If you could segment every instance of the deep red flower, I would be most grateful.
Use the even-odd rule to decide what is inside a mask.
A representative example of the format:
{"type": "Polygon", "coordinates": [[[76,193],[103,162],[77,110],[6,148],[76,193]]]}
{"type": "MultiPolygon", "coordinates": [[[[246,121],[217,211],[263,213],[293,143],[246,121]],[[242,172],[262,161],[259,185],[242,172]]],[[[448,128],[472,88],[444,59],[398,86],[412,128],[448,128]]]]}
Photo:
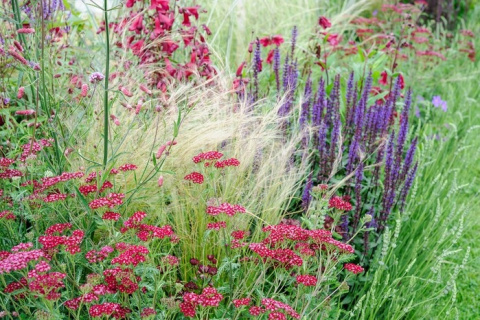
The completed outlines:
{"type": "Polygon", "coordinates": [[[201,173],[197,172],[192,172],[184,177],[185,180],[188,180],[194,182],[192,183],[201,184],[204,182],[204,177],[201,173]]]}
{"type": "Polygon", "coordinates": [[[385,86],[388,84],[388,75],[386,71],[383,71],[380,76],[379,84],[385,86]]]}
{"type": "Polygon", "coordinates": [[[268,64],[272,64],[274,55],[274,51],[273,49],[269,51],[267,56],[266,63],[268,64]]]}
{"type": "Polygon", "coordinates": [[[364,268],[359,265],[352,263],[348,263],[344,265],[344,268],[348,271],[352,272],[354,274],[362,273],[364,270],[364,268]]]}
{"type": "Polygon", "coordinates": [[[326,17],[322,16],[319,19],[319,24],[322,28],[326,29],[330,27],[331,27],[331,23],[326,17]]]}
{"type": "Polygon", "coordinates": [[[302,284],[306,286],[315,286],[317,283],[317,279],[315,276],[309,275],[298,275],[296,278],[297,283],[302,284]]]}

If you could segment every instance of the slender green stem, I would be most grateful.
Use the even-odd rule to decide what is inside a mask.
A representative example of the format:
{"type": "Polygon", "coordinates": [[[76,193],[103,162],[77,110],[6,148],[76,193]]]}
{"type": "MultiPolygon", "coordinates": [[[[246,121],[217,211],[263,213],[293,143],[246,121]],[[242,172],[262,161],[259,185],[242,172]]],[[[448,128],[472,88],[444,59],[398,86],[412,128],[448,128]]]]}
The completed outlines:
{"type": "Polygon", "coordinates": [[[110,53],[109,34],[108,12],[107,9],[107,0],[104,0],[104,14],[106,37],[106,66],[105,77],[104,100],[104,144],[103,167],[105,171],[106,169],[107,162],[108,156],[108,144],[109,122],[109,109],[108,92],[109,86],[108,88],[109,82],[109,57],[110,53]]]}

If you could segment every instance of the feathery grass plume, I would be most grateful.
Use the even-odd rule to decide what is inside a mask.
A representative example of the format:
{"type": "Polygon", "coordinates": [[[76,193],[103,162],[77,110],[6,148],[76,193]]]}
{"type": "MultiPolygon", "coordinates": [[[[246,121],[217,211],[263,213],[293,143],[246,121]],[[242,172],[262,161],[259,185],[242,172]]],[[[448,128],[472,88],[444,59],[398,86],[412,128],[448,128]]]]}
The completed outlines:
{"type": "MultiPolygon", "coordinates": [[[[148,169],[159,148],[171,139],[170,133],[174,131],[173,123],[178,117],[178,109],[189,113],[182,122],[175,148],[170,150],[163,169],[175,174],[164,174],[162,190],[159,194],[157,183],[153,181],[144,186],[141,194],[158,194],[158,197],[138,198],[134,202],[139,209],[147,207],[146,211],[157,211],[160,202],[163,213],[156,217],[161,224],[170,223],[177,232],[179,237],[185,237],[191,240],[184,249],[186,254],[181,259],[189,259],[202,251],[202,234],[205,220],[202,201],[209,200],[184,197],[193,192],[192,187],[183,182],[183,176],[195,170],[192,157],[202,151],[218,150],[229,157],[236,157],[241,164],[233,170],[227,170],[222,173],[222,185],[218,196],[233,203],[240,203],[250,211],[240,219],[234,219],[239,228],[251,228],[254,239],[261,231],[262,224],[277,224],[283,217],[282,213],[288,205],[292,195],[300,188],[299,182],[306,171],[306,166],[301,164],[296,168],[288,168],[288,162],[297,142],[302,138],[300,134],[294,135],[285,145],[283,135],[277,126],[277,113],[282,104],[273,105],[271,110],[261,115],[254,115],[246,111],[250,105],[235,101],[227,89],[228,80],[219,76],[215,78],[216,85],[176,85],[170,96],[164,103],[169,107],[159,114],[153,110],[157,102],[146,100],[144,110],[138,115],[124,111],[122,107],[118,106],[112,110],[123,125],[114,129],[112,133],[112,148],[119,154],[125,153],[125,157],[139,166],[138,173],[148,169]],[[261,157],[256,156],[258,150],[262,150],[261,157]],[[163,201],[170,199],[168,205],[163,201]]],[[[84,124],[92,129],[84,137],[78,148],[83,157],[93,159],[99,154],[95,147],[100,141],[95,132],[101,129],[100,123],[92,120],[84,124]]],[[[127,191],[136,185],[131,175],[126,182],[127,191]]],[[[89,163],[77,158],[75,165],[87,167],[89,163]]],[[[258,104],[263,107],[261,99],[258,104]]],[[[73,123],[75,118],[68,120],[73,123]]]]}

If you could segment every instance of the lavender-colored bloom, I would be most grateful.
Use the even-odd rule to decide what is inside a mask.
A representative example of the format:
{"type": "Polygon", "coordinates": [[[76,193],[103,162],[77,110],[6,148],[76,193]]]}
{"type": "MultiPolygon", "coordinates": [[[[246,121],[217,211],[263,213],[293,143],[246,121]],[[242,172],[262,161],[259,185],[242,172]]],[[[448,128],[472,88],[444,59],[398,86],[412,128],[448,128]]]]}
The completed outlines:
{"type": "Polygon", "coordinates": [[[397,141],[396,162],[396,167],[400,167],[401,159],[403,152],[407,134],[408,134],[408,115],[411,103],[411,93],[410,89],[407,93],[407,98],[406,96],[403,112],[402,110],[399,132],[397,141]]]}
{"type": "Polygon", "coordinates": [[[394,202],[396,194],[396,191],[394,187],[393,187],[386,189],[384,192],[384,196],[385,200],[383,205],[382,212],[380,219],[381,225],[380,224],[381,229],[383,229],[390,214],[393,207],[394,202]]]}
{"type": "Polygon", "coordinates": [[[346,168],[347,174],[351,173],[353,171],[353,167],[356,160],[359,146],[358,135],[354,135],[353,139],[350,145],[349,150],[347,166],[346,168]]]}
{"type": "Polygon", "coordinates": [[[358,85],[356,82],[354,85],[353,93],[353,97],[350,108],[347,108],[346,125],[349,134],[353,131],[354,127],[354,116],[356,112],[357,100],[357,91],[358,85]]]}
{"type": "Polygon", "coordinates": [[[328,176],[327,167],[327,141],[326,136],[327,138],[327,132],[328,128],[324,122],[322,122],[318,134],[318,141],[317,146],[319,153],[319,160],[320,158],[319,165],[320,169],[318,175],[318,180],[322,181],[324,177],[328,176]]]}
{"type": "Polygon", "coordinates": [[[301,110],[299,120],[300,125],[300,129],[304,129],[307,123],[309,117],[311,100],[312,90],[312,82],[310,74],[309,73],[305,87],[304,94],[304,99],[301,105],[301,110]]]}
{"type": "Polygon", "coordinates": [[[352,235],[356,232],[360,218],[361,208],[361,184],[363,180],[364,165],[363,162],[360,162],[357,168],[355,175],[355,187],[354,189],[356,202],[355,207],[355,212],[353,224],[352,235]]]}
{"type": "Polygon", "coordinates": [[[3,103],[5,105],[9,104],[9,103],[11,99],[7,97],[2,97],[3,103]]]}
{"type": "Polygon", "coordinates": [[[311,191],[313,186],[312,175],[310,174],[308,178],[302,194],[302,207],[304,212],[307,212],[308,209],[312,198],[311,191]]]}
{"type": "Polygon", "coordinates": [[[401,211],[403,211],[405,203],[406,198],[411,187],[413,183],[418,167],[418,161],[411,170],[407,176],[406,181],[405,179],[405,184],[400,195],[401,211]]]}
{"type": "Polygon", "coordinates": [[[437,108],[439,107],[445,112],[447,112],[448,109],[447,102],[442,100],[440,96],[434,96],[432,100],[432,102],[433,106],[437,108]]]}
{"type": "Polygon", "coordinates": [[[354,90],[354,73],[352,72],[349,77],[349,79],[347,85],[346,104],[347,108],[350,108],[353,98],[354,93],[353,88],[354,90]]]}
{"type": "Polygon", "coordinates": [[[401,174],[400,176],[400,180],[402,180],[406,178],[408,172],[410,169],[412,162],[413,164],[413,159],[415,154],[417,143],[417,137],[415,137],[411,143],[410,147],[407,151],[404,161],[401,174]]]}
{"type": "Polygon", "coordinates": [[[312,110],[312,124],[315,128],[316,127],[320,126],[320,121],[321,123],[325,102],[325,84],[323,79],[324,78],[320,79],[316,95],[316,98],[313,105],[312,110]]]}
{"type": "Polygon", "coordinates": [[[330,165],[334,163],[335,159],[335,155],[336,149],[338,142],[339,136],[340,138],[341,122],[340,118],[337,114],[333,123],[333,126],[331,134],[330,144],[329,159],[329,163],[330,165]]]}
{"type": "Polygon", "coordinates": [[[296,42],[298,34],[297,26],[294,26],[292,30],[292,34],[291,45],[292,43],[291,50],[291,55],[292,61],[294,58],[294,53],[296,45],[296,42]]]}
{"type": "Polygon", "coordinates": [[[103,80],[105,77],[102,73],[98,72],[95,72],[90,75],[89,80],[90,83],[94,84],[103,80]]]}
{"type": "Polygon", "coordinates": [[[258,99],[259,89],[258,75],[261,70],[262,63],[261,56],[260,42],[259,42],[257,38],[255,49],[254,52],[253,64],[254,82],[254,88],[253,99],[255,103],[258,99]]]}
{"type": "Polygon", "coordinates": [[[280,92],[280,77],[279,73],[280,65],[280,54],[279,47],[276,47],[274,50],[273,63],[273,68],[275,76],[277,90],[277,94],[281,93],[280,92]]]}
{"type": "Polygon", "coordinates": [[[394,162],[394,154],[393,156],[394,148],[394,142],[395,132],[392,130],[387,146],[386,154],[385,167],[385,184],[384,182],[385,189],[388,189],[392,183],[392,173],[394,162]]]}
{"type": "Polygon", "coordinates": [[[342,236],[344,241],[348,241],[349,239],[349,234],[348,230],[349,222],[349,217],[347,214],[343,214],[341,218],[342,219],[341,228],[343,232],[342,236]]]}
{"type": "Polygon", "coordinates": [[[397,77],[393,88],[393,92],[390,96],[388,100],[386,105],[388,109],[388,110],[385,116],[383,126],[383,132],[387,131],[387,130],[389,126],[390,119],[391,119],[395,110],[395,108],[396,102],[399,96],[401,88],[400,77],[397,77]]]}
{"type": "Polygon", "coordinates": [[[283,83],[283,92],[286,93],[288,88],[288,84],[289,66],[290,68],[289,62],[289,58],[288,55],[285,59],[285,62],[283,68],[283,75],[282,79],[283,83]]]}

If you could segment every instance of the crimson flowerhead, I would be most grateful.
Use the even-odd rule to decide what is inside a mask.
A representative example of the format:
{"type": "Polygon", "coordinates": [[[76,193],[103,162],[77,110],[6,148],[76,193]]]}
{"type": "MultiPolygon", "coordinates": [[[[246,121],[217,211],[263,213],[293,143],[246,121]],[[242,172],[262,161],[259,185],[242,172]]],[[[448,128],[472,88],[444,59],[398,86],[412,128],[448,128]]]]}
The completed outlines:
{"type": "Polygon", "coordinates": [[[322,16],[319,19],[319,24],[322,28],[326,29],[330,27],[331,27],[331,23],[326,17],[322,16]]]}

